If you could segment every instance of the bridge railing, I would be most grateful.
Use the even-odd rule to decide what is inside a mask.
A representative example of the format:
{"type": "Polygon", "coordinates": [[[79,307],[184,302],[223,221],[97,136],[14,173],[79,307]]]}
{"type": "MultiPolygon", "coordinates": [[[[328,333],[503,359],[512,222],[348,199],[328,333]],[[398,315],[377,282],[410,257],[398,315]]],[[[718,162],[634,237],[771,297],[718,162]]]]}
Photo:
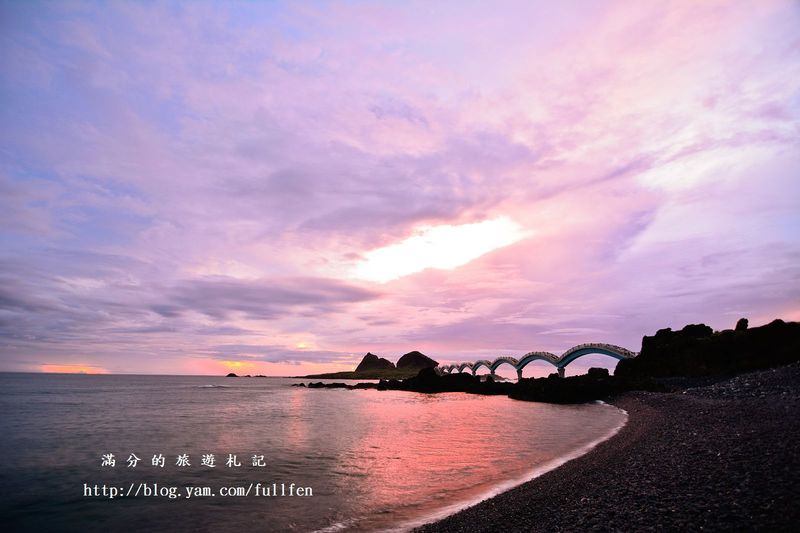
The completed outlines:
{"type": "Polygon", "coordinates": [[[583,343],[570,348],[558,356],[549,352],[529,352],[519,359],[509,356],[500,356],[493,361],[485,360],[480,360],[473,362],[461,362],[441,367],[441,371],[450,373],[454,370],[461,372],[469,368],[473,373],[482,366],[486,366],[493,375],[500,364],[509,364],[517,370],[517,374],[521,377],[521,369],[535,359],[544,360],[559,368],[559,375],[563,375],[562,369],[574,360],[568,358],[576,352],[586,350],[596,350],[600,353],[610,352],[613,356],[617,356],[621,359],[628,359],[637,357],[638,353],[619,346],[607,343],[583,343]],[[563,361],[568,359],[567,363],[561,365],[563,361]]]}

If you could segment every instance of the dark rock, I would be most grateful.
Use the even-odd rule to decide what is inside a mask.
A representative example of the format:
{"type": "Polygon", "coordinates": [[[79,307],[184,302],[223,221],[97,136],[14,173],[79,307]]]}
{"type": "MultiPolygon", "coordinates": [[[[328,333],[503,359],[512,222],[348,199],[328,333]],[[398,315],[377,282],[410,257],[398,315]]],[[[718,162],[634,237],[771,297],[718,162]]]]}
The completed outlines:
{"type": "Polygon", "coordinates": [[[704,324],[690,324],[685,326],[679,333],[687,337],[692,338],[705,338],[711,336],[714,332],[712,328],[704,324]]]}
{"type": "Polygon", "coordinates": [[[735,331],[743,331],[748,329],[749,322],[747,318],[740,318],[737,322],[735,327],[735,331]]]}
{"type": "Polygon", "coordinates": [[[322,388],[341,389],[345,389],[349,387],[347,384],[339,382],[335,383],[330,383],[326,384],[321,382],[314,384],[309,384],[309,388],[310,387],[314,386],[314,388],[322,388]]]}
{"type": "Polygon", "coordinates": [[[440,375],[432,368],[422,368],[416,377],[407,379],[400,382],[400,390],[429,393],[440,392],[464,392],[482,394],[508,394],[514,385],[510,383],[497,383],[492,380],[486,381],[481,381],[480,377],[465,373],[444,374],[440,375]]]}
{"type": "Polygon", "coordinates": [[[659,330],[654,337],[643,337],[641,354],[634,359],[620,361],[614,375],[624,379],[687,377],[696,376],[729,375],[788,364],[800,360],[800,323],[776,320],[764,326],[734,331],[730,330],[714,333],[709,326],[701,325],[690,325],[677,332],[669,330],[659,330]]]}
{"type": "Polygon", "coordinates": [[[413,351],[403,355],[397,362],[397,368],[433,368],[438,366],[438,362],[430,358],[418,351],[413,351]]]}
{"type": "Polygon", "coordinates": [[[596,368],[592,367],[587,371],[587,375],[596,378],[605,378],[609,377],[609,372],[607,368],[596,368]]]}
{"type": "Polygon", "coordinates": [[[585,375],[561,378],[555,372],[546,378],[526,378],[518,381],[509,395],[513,399],[565,404],[586,402],[604,399],[624,391],[633,389],[654,390],[664,390],[660,386],[652,382],[641,381],[637,382],[623,380],[609,375],[608,369],[602,368],[590,368],[585,375]]]}
{"type": "Polygon", "coordinates": [[[238,377],[236,373],[230,372],[232,373],[227,374],[226,377],[238,377]]]}
{"type": "Polygon", "coordinates": [[[295,387],[301,387],[305,388],[307,386],[303,383],[298,383],[300,384],[293,384],[290,386],[295,387]]]}
{"type": "Polygon", "coordinates": [[[609,375],[606,369],[592,368],[587,375],[570,378],[561,378],[554,374],[547,378],[522,380],[518,383],[504,382],[497,382],[490,376],[474,376],[468,373],[439,374],[432,368],[425,368],[420,370],[417,376],[400,381],[395,379],[382,380],[378,383],[360,383],[356,385],[346,385],[342,383],[309,383],[308,388],[329,388],[396,390],[424,393],[457,392],[492,395],[507,395],[515,399],[556,403],[577,403],[602,399],[612,394],[633,388],[649,390],[664,390],[653,385],[617,380],[609,375]]]}
{"type": "Polygon", "coordinates": [[[360,372],[378,370],[383,370],[394,369],[396,365],[384,358],[380,358],[373,354],[368,352],[363,358],[355,370],[355,372],[360,372]]]}
{"type": "Polygon", "coordinates": [[[387,380],[381,379],[377,385],[377,390],[401,390],[402,384],[400,380],[395,379],[391,379],[387,380]]]}

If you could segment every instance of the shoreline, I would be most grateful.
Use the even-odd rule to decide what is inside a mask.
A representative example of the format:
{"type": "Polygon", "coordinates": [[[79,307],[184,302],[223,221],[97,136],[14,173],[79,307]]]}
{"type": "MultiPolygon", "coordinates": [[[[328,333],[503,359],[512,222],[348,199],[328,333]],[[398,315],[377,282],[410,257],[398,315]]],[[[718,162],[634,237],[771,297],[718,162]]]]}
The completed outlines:
{"type": "Polygon", "coordinates": [[[792,530],[800,520],[800,509],[787,487],[794,485],[800,463],[800,364],[796,364],[742,375],[712,384],[671,393],[627,392],[608,402],[628,413],[627,423],[615,434],[582,455],[513,488],[442,519],[416,528],[418,532],[493,531],[631,530],[654,529],[747,529],[792,530]]]}
{"type": "Polygon", "coordinates": [[[625,416],[621,424],[613,428],[596,439],[566,454],[539,465],[514,478],[497,483],[478,496],[454,503],[429,515],[399,525],[395,528],[390,528],[385,531],[398,532],[415,531],[420,527],[446,519],[485,501],[489,500],[534,480],[548,473],[561,467],[571,461],[589,453],[599,445],[615,437],[628,423],[628,413],[624,409],[606,402],[597,401],[598,404],[602,404],[607,408],[612,408],[623,412],[625,416]]]}

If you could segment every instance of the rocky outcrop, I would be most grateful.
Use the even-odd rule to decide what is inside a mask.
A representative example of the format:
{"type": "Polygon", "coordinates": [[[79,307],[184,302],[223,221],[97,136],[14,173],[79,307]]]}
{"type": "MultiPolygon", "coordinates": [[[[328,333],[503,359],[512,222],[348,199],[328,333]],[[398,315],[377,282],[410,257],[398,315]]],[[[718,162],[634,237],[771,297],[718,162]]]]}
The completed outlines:
{"type": "MultiPolygon", "coordinates": [[[[331,383],[313,382],[308,384],[308,388],[343,389],[360,389],[397,390],[426,393],[451,392],[465,392],[479,394],[508,394],[515,384],[506,382],[500,383],[496,382],[488,375],[483,382],[479,376],[463,373],[439,375],[433,368],[424,368],[414,377],[401,380],[395,379],[381,380],[377,383],[360,383],[353,385],[342,383],[331,383]]],[[[295,384],[291,386],[304,386],[301,384],[295,384]]]]}
{"type": "Polygon", "coordinates": [[[401,369],[404,368],[433,368],[438,366],[438,362],[432,359],[418,351],[413,351],[403,355],[397,362],[397,368],[401,369]]]}
{"type": "Polygon", "coordinates": [[[587,402],[607,398],[628,390],[639,390],[662,391],[666,389],[662,386],[649,380],[640,380],[633,382],[609,375],[608,369],[603,368],[590,368],[587,374],[583,375],[561,378],[555,373],[545,378],[525,379],[519,380],[509,395],[513,399],[554,403],[566,404],[587,402]]]}
{"type": "Polygon", "coordinates": [[[640,355],[634,359],[620,361],[614,374],[622,379],[637,378],[690,377],[697,376],[729,375],[782,365],[800,360],[800,323],[794,322],[787,323],[778,319],[764,326],[744,329],[739,320],[739,329],[716,332],[706,325],[689,325],[676,332],[668,328],[660,330],[653,336],[644,336],[640,355]]]}
{"type": "Polygon", "coordinates": [[[391,362],[384,358],[381,358],[374,354],[368,352],[363,358],[355,370],[355,372],[361,372],[379,370],[388,370],[395,369],[395,365],[391,362]]]}
{"type": "Polygon", "coordinates": [[[500,383],[496,382],[488,375],[484,381],[480,377],[465,373],[446,374],[440,375],[433,368],[429,367],[420,370],[418,374],[414,377],[403,380],[381,380],[377,385],[377,390],[401,390],[426,393],[453,392],[463,392],[479,394],[509,394],[514,384],[506,382],[500,383]]]}

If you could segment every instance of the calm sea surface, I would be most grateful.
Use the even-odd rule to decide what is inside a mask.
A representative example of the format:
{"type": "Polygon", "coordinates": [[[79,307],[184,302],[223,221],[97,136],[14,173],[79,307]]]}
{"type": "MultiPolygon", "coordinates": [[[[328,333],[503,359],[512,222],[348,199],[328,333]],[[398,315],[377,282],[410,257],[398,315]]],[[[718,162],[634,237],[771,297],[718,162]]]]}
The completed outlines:
{"type": "Polygon", "coordinates": [[[0,374],[0,508],[5,530],[50,531],[250,531],[380,530],[405,529],[448,513],[527,478],[586,449],[624,424],[625,413],[606,405],[559,406],[456,393],[428,395],[397,391],[310,390],[289,386],[302,380],[263,378],[0,374]],[[312,496],[288,496],[291,484],[312,490],[312,496]],[[186,487],[207,487],[205,496],[186,497],[186,487]],[[117,466],[103,467],[101,457],[113,452],[117,466]],[[201,465],[203,454],[214,454],[215,467],[201,465]],[[165,467],[152,466],[153,455],[164,455],[165,467]],[[135,468],[126,466],[131,453],[141,459],[135,468]],[[189,466],[177,467],[178,456],[188,454],[189,466]],[[225,466],[230,453],[242,466],[225,466]],[[264,456],[264,466],[253,466],[253,456],[264,456]],[[248,496],[222,496],[237,491],[250,491],[248,496]],[[104,489],[108,495],[87,495],[104,489]],[[278,496],[263,496],[277,488],[278,496]],[[111,487],[120,493],[111,500],[111,487]]]}

